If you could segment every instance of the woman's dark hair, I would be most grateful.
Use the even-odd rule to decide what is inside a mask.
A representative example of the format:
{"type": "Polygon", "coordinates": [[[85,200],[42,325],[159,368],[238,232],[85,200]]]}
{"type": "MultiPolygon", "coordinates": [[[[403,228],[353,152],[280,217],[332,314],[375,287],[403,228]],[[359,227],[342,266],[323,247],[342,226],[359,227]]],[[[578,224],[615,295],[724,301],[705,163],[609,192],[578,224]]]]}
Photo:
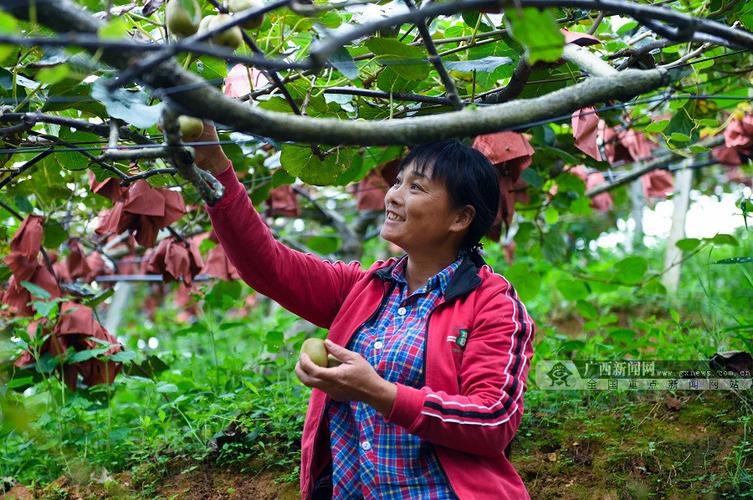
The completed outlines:
{"type": "Polygon", "coordinates": [[[447,140],[424,144],[414,147],[398,166],[398,173],[412,163],[415,172],[423,174],[428,168],[431,172],[431,177],[444,183],[455,208],[472,205],[476,212],[469,230],[461,244],[461,250],[473,250],[478,251],[480,239],[490,230],[498,211],[500,197],[498,175],[496,169],[482,153],[456,140],[447,140]]]}

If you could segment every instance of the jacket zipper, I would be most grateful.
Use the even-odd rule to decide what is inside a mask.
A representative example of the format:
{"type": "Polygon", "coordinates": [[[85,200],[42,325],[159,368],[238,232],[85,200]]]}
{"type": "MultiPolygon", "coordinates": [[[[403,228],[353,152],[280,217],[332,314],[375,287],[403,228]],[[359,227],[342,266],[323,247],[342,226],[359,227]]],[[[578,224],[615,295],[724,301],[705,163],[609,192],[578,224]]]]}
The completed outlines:
{"type": "Polygon", "coordinates": [[[441,303],[436,304],[428,313],[425,325],[424,338],[423,365],[421,385],[426,385],[427,358],[428,344],[428,339],[429,325],[431,317],[435,310],[436,310],[445,303],[443,298],[441,303]]]}
{"type": "Polygon", "coordinates": [[[433,444],[431,446],[432,452],[435,458],[437,465],[445,480],[447,487],[451,491],[455,498],[460,499],[459,495],[457,493],[454,489],[442,465],[435,447],[433,444]]]}
{"type": "MultiPolygon", "coordinates": [[[[359,331],[363,326],[371,321],[380,309],[383,301],[386,294],[386,290],[387,286],[383,283],[382,297],[378,304],[376,308],[367,319],[358,326],[350,335],[347,341],[343,347],[347,346],[355,333],[359,331]]],[[[328,404],[330,400],[330,396],[326,395],[325,400],[318,418],[321,428],[321,423],[328,404]]],[[[313,485],[318,478],[311,478],[311,486],[310,490],[313,489],[313,485]]],[[[313,441],[316,442],[316,434],[313,441]]],[[[309,497],[311,493],[309,490],[309,497]]],[[[318,429],[314,432],[318,432],[318,429]]]]}
{"type": "MultiPolygon", "coordinates": [[[[427,358],[428,346],[428,338],[429,324],[431,317],[435,310],[436,310],[446,302],[442,301],[429,311],[425,325],[424,340],[425,343],[423,355],[423,359],[422,386],[426,384],[427,358]]],[[[455,498],[460,498],[454,489],[445,471],[437,453],[435,446],[431,443],[431,449],[437,465],[445,480],[447,487],[451,491],[455,498]]]]}

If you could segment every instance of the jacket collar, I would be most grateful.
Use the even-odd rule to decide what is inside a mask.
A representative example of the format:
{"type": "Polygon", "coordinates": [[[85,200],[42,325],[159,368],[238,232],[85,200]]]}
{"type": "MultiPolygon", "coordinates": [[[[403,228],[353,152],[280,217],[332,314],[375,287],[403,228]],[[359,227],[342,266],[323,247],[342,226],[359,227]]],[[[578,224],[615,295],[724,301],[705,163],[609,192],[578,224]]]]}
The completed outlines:
{"type": "MultiPolygon", "coordinates": [[[[479,269],[486,264],[482,257],[474,253],[466,253],[459,266],[453,275],[444,293],[445,298],[445,302],[449,302],[468,293],[480,285],[482,280],[478,275],[479,269]]],[[[391,274],[400,257],[389,264],[375,271],[374,274],[383,281],[392,280],[391,274]]]]}

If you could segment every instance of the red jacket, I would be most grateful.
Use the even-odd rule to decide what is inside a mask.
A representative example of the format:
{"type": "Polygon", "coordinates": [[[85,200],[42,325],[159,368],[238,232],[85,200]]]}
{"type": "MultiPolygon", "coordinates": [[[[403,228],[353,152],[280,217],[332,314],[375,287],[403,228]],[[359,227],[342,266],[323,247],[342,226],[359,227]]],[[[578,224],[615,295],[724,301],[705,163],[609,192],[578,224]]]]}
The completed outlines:
{"type": "MultiPolygon", "coordinates": [[[[517,431],[523,412],[523,396],[533,351],[532,343],[535,326],[510,283],[482,262],[466,258],[455,273],[444,297],[430,314],[426,337],[424,386],[418,389],[398,384],[397,396],[392,410],[386,419],[433,443],[440,463],[453,489],[460,499],[493,500],[530,498],[523,482],[503,453],[517,431]]],[[[364,271],[358,262],[349,263],[325,261],[314,255],[295,251],[276,241],[252,205],[243,186],[238,181],[233,169],[229,168],[217,177],[226,189],[224,197],[208,211],[219,241],[244,281],[295,314],[321,327],[329,329],[328,339],[345,346],[354,332],[376,312],[387,289],[386,277],[397,260],[380,261],[364,271]]],[[[328,395],[313,388],[303,429],[300,477],[302,499],[309,499],[314,481],[331,461],[328,432],[323,423],[323,415],[328,395]]]]}

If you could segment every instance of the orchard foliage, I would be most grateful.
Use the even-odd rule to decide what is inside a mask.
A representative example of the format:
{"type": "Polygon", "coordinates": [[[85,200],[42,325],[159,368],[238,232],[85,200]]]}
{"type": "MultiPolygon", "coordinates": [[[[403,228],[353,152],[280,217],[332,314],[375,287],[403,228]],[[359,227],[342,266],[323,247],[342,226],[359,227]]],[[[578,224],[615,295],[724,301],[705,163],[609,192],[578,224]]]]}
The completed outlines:
{"type": "MultiPolygon", "coordinates": [[[[361,257],[378,227],[382,199],[405,145],[343,145],[334,134],[327,143],[327,126],[335,121],[370,124],[372,131],[408,119],[428,117],[436,130],[449,127],[454,117],[505,103],[524,105],[531,98],[556,98],[558,91],[613,75],[616,95],[558,115],[536,110],[536,117],[481,136],[455,128],[443,134],[461,137],[483,152],[499,170],[502,200],[490,240],[504,246],[507,262],[513,263],[515,249],[533,259],[511,265],[508,275],[526,296],[536,294],[545,269],[531,261],[566,262],[631,210],[619,179],[658,158],[668,160],[640,178],[649,201],[672,193],[672,171],[681,158],[700,168],[696,183],[700,191],[733,190],[736,182],[750,184],[753,125],[750,103],[751,54],[723,36],[680,35],[655,21],[572,7],[488,6],[411,22],[385,23],[337,46],[318,68],[310,61],[324,43],[354,28],[426,7],[398,1],[374,2],[243,4],[187,0],[119,2],[85,0],[58,4],[59,10],[85,8],[82,15],[101,23],[96,34],[77,37],[75,22],[65,28],[44,16],[52,3],[38,1],[34,12],[16,0],[0,14],[0,92],[1,190],[3,312],[20,341],[16,365],[49,374],[58,364],[79,366],[81,380],[65,371],[65,381],[72,387],[110,381],[122,363],[135,359],[98,323],[94,309],[113,295],[102,275],[148,275],[145,279],[181,281],[184,307],[197,307],[188,291],[197,276],[237,281],[238,275],[209,234],[210,226],[197,185],[179,176],[169,135],[159,123],[166,108],[207,118],[188,109],[179,97],[189,89],[146,84],[158,46],[169,48],[178,68],[203,79],[197,95],[214,88],[256,110],[297,123],[305,117],[321,118],[323,141],[307,144],[237,132],[233,117],[218,120],[220,142],[251,197],[287,243],[305,251],[361,257]],[[649,91],[631,90],[630,74],[662,74],[649,91]],[[245,14],[243,26],[201,37],[245,14]],[[118,46],[125,54],[142,54],[116,64],[118,46]],[[68,311],[85,318],[68,326],[68,311]],[[278,217],[303,218],[287,224],[278,217]],[[297,196],[306,197],[303,211],[297,196]]],[[[745,2],[695,1],[662,3],[685,16],[715,20],[736,30],[753,29],[753,13],[745,2]]],[[[661,291],[642,257],[630,257],[618,263],[617,274],[596,269],[592,274],[607,286],[635,286],[647,283],[661,291]]],[[[562,288],[567,297],[580,302],[593,291],[589,282],[570,279],[562,288]]],[[[737,243],[733,237],[684,243],[691,252],[705,246],[737,243]]],[[[752,202],[741,197],[739,207],[746,218],[752,202]]],[[[196,132],[183,130],[187,147],[196,132]]]]}

